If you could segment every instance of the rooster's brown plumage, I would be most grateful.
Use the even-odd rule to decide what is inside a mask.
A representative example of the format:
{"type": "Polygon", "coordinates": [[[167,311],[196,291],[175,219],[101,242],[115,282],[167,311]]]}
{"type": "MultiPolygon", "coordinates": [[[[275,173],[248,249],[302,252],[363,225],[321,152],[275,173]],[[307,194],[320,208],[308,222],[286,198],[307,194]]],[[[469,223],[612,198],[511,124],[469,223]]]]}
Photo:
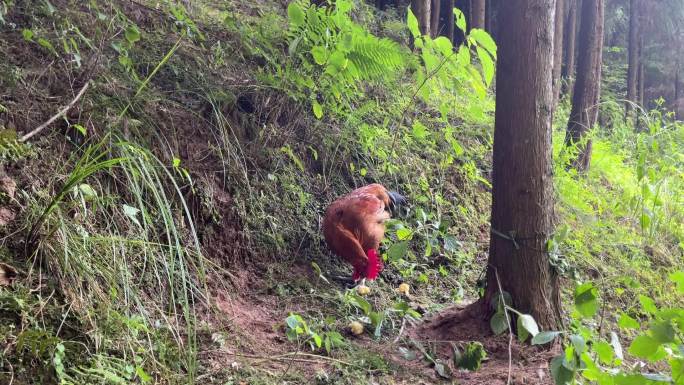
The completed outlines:
{"type": "Polygon", "coordinates": [[[383,267],[381,259],[378,254],[378,249],[384,236],[385,223],[406,199],[399,194],[388,190],[380,184],[372,184],[357,189],[339,198],[327,207],[323,224],[323,231],[326,242],[331,251],[352,265],[354,269],[352,277],[355,281],[361,278],[375,279],[383,267]]]}

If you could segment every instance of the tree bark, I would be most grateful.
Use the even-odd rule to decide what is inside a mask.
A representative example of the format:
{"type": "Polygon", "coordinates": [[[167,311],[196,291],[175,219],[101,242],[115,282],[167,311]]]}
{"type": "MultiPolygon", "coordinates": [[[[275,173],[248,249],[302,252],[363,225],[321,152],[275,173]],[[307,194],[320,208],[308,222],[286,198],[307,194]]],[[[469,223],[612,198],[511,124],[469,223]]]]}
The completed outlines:
{"type": "Polygon", "coordinates": [[[453,9],[454,7],[454,0],[441,0],[440,3],[439,18],[438,35],[446,37],[453,41],[454,35],[454,31],[455,25],[453,9]]]}
{"type": "Polygon", "coordinates": [[[502,1],[499,15],[501,24],[514,33],[501,33],[496,76],[496,102],[493,162],[493,193],[489,263],[487,271],[487,286],[484,302],[488,303],[499,291],[499,281],[503,290],[511,294],[516,309],[524,313],[531,314],[544,330],[557,330],[560,319],[560,301],[558,279],[550,263],[546,250],[546,243],[552,231],[552,207],[553,203],[551,125],[553,95],[552,80],[554,0],[502,1]]]}
{"type": "Polygon", "coordinates": [[[430,35],[430,30],[431,20],[430,16],[431,0],[411,0],[411,9],[414,14],[418,20],[420,32],[424,35],[430,35]]]}
{"type": "Polygon", "coordinates": [[[485,29],[485,23],[486,13],[485,0],[471,0],[472,13],[471,14],[471,28],[485,29]]]}
{"type": "Polygon", "coordinates": [[[603,39],[604,9],[604,0],[587,0],[582,2],[579,42],[579,52],[577,74],[574,87],[572,108],[566,132],[566,145],[579,145],[579,153],[574,163],[574,167],[581,172],[588,170],[591,157],[591,140],[581,143],[588,131],[595,125],[599,108],[598,104],[600,91],[603,39]]]}
{"type": "Polygon", "coordinates": [[[554,42],[553,69],[553,95],[554,93],[553,105],[554,111],[558,103],[561,90],[561,78],[563,55],[563,34],[565,18],[564,10],[565,10],[564,0],[556,0],[555,15],[554,42]]]}
{"type": "Polygon", "coordinates": [[[441,0],[431,0],[431,16],[430,14],[431,23],[430,30],[432,39],[439,36],[439,27],[441,8],[441,0]]]}
{"type": "Polygon", "coordinates": [[[638,48],[639,42],[639,0],[630,0],[629,32],[628,47],[628,62],[627,85],[627,92],[625,110],[625,120],[633,120],[632,112],[634,103],[638,103],[638,96],[637,81],[639,66],[639,57],[638,48]]]}
{"type": "Polygon", "coordinates": [[[565,54],[564,55],[565,59],[562,71],[562,77],[565,81],[566,87],[562,92],[566,93],[572,90],[572,86],[575,75],[575,68],[577,25],[577,9],[579,0],[567,0],[569,3],[565,32],[564,43],[565,54]]]}

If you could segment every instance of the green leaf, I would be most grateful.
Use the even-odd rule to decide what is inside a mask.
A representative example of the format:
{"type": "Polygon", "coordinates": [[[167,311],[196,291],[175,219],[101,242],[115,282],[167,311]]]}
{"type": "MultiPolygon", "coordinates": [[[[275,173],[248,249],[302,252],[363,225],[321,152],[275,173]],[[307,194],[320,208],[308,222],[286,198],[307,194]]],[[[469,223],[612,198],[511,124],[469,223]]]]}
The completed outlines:
{"type": "Polygon", "coordinates": [[[492,330],[495,335],[499,335],[509,329],[509,325],[506,316],[503,312],[496,312],[490,320],[490,326],[492,330]]]}
{"type": "Polygon", "coordinates": [[[582,317],[587,318],[593,317],[598,312],[598,290],[590,281],[579,286],[575,290],[574,297],[575,307],[582,317]]]}
{"type": "Polygon", "coordinates": [[[323,111],[322,107],[318,101],[314,100],[312,102],[312,107],[314,115],[317,119],[321,119],[323,115],[323,111]]]}
{"type": "Polygon", "coordinates": [[[451,375],[450,371],[448,367],[438,360],[435,361],[435,367],[434,365],[435,370],[439,376],[446,379],[450,379],[451,375]]]}
{"type": "Polygon", "coordinates": [[[684,385],[684,358],[674,359],[670,360],[671,373],[671,377],[675,380],[674,385],[684,385]]]}
{"type": "Polygon", "coordinates": [[[598,343],[594,343],[593,348],[597,355],[601,363],[608,365],[612,363],[614,358],[614,354],[613,347],[608,343],[604,341],[599,341],[598,343]]]}
{"type": "Polygon", "coordinates": [[[315,62],[320,65],[324,65],[326,63],[327,59],[327,51],[325,47],[319,46],[315,46],[311,49],[311,53],[313,57],[315,62]]]}
{"type": "Polygon", "coordinates": [[[675,331],[673,327],[669,321],[658,321],[651,324],[650,329],[652,337],[659,343],[662,344],[674,342],[675,336],[675,331]]]}
{"type": "Polygon", "coordinates": [[[75,124],[71,126],[78,131],[83,137],[87,136],[87,132],[86,128],[79,124],[75,124]]]}
{"type": "Polygon", "coordinates": [[[492,38],[489,33],[482,29],[474,28],[469,32],[469,36],[476,41],[478,46],[483,48],[494,58],[496,58],[497,50],[497,46],[492,38]]]}
{"type": "Polygon", "coordinates": [[[581,336],[576,334],[572,334],[569,338],[577,354],[581,354],[585,352],[587,348],[586,342],[584,338],[581,336]]]}
{"type": "Polygon", "coordinates": [[[633,341],[628,350],[630,354],[640,358],[648,358],[652,356],[657,352],[660,345],[655,339],[647,335],[640,335],[633,341]]]}
{"type": "Polygon", "coordinates": [[[408,248],[408,241],[401,241],[391,245],[387,252],[388,258],[391,261],[397,261],[401,259],[406,255],[408,248]]]}
{"type": "Polygon", "coordinates": [[[354,306],[360,309],[364,314],[368,316],[371,315],[372,311],[372,307],[370,303],[358,295],[359,294],[354,293],[350,298],[350,303],[354,306]]]}
{"type": "Polygon", "coordinates": [[[542,331],[536,335],[532,338],[531,343],[533,345],[541,345],[546,344],[553,341],[558,335],[562,334],[562,332],[556,331],[542,331]]]}
{"type": "Polygon", "coordinates": [[[638,321],[628,315],[622,312],[618,320],[618,326],[622,329],[639,329],[640,325],[638,321]]]}
{"type": "Polygon", "coordinates": [[[490,55],[487,51],[483,49],[478,46],[476,49],[480,62],[482,66],[483,76],[486,86],[490,85],[493,79],[495,70],[495,66],[493,61],[490,55]]]}
{"type": "Polygon", "coordinates": [[[129,25],[126,29],[124,33],[124,35],[127,41],[132,44],[140,40],[140,31],[136,25],[129,25]]]}
{"type": "Polygon", "coordinates": [[[677,271],[677,272],[670,274],[669,279],[676,283],[678,293],[680,294],[684,294],[684,271],[677,271]]]}
{"type": "Polygon", "coordinates": [[[565,359],[564,355],[555,357],[551,362],[550,369],[553,378],[556,385],[565,385],[569,384],[573,381],[575,376],[575,372],[567,368],[563,363],[565,359]]]}
{"type": "Polygon", "coordinates": [[[657,307],[653,299],[650,298],[643,295],[639,295],[639,301],[642,306],[643,310],[650,314],[654,314],[657,313],[657,307]]]}
{"type": "Polygon", "coordinates": [[[530,334],[533,337],[539,333],[539,329],[537,323],[531,315],[523,314],[518,316],[517,324],[518,326],[518,335],[519,339],[524,342],[530,334]],[[522,332],[524,329],[525,333],[522,332]]]}
{"type": "Polygon", "coordinates": [[[404,227],[400,228],[396,231],[396,234],[399,240],[404,241],[402,240],[407,240],[411,237],[412,233],[411,229],[403,228],[404,227]]]}
{"type": "Polygon", "coordinates": [[[420,37],[421,35],[419,28],[418,20],[410,8],[408,8],[407,23],[409,30],[414,38],[420,37]]]}
{"type": "Polygon", "coordinates": [[[466,28],[467,27],[466,22],[466,18],[463,12],[457,8],[454,8],[453,11],[455,18],[455,23],[456,27],[462,31],[463,33],[467,33],[466,28]]]}
{"type": "Polygon", "coordinates": [[[421,122],[417,120],[413,122],[412,129],[412,136],[418,140],[419,141],[421,141],[427,138],[429,134],[429,132],[426,126],[421,123],[421,122]]]}
{"type": "Polygon", "coordinates": [[[453,52],[453,46],[451,40],[443,36],[439,36],[433,40],[433,42],[438,49],[442,54],[442,55],[447,56],[451,55],[453,52]]]}
{"type": "Polygon", "coordinates": [[[22,32],[23,39],[26,41],[31,41],[33,40],[34,32],[30,29],[23,29],[22,32]]]}
{"type": "Polygon", "coordinates": [[[454,252],[458,250],[460,248],[461,244],[455,236],[451,235],[446,235],[443,237],[444,241],[444,249],[449,252],[454,252]]]}
{"type": "Polygon", "coordinates": [[[291,26],[298,26],[303,24],[305,20],[305,15],[300,5],[296,2],[292,2],[288,5],[287,12],[288,16],[291,26]]]}
{"type": "Polygon", "coordinates": [[[479,369],[483,360],[487,357],[487,355],[483,345],[479,342],[472,342],[467,344],[462,354],[454,357],[454,362],[456,367],[472,371],[475,371],[479,369]]]}
{"type": "Polygon", "coordinates": [[[137,216],[140,211],[138,208],[124,204],[123,207],[124,214],[134,223],[139,226],[141,226],[140,222],[138,221],[137,216]]]}
{"type": "Polygon", "coordinates": [[[97,193],[90,185],[86,184],[79,184],[78,189],[82,195],[87,199],[85,200],[93,199],[97,197],[97,193]]]}

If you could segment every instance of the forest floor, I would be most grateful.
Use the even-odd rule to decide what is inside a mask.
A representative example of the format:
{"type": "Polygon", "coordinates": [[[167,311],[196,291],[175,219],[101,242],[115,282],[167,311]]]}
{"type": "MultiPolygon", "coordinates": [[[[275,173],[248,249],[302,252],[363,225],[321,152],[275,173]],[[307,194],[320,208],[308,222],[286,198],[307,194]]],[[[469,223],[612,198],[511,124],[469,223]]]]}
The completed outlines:
{"type": "MultiPolygon", "coordinates": [[[[292,66],[284,2],[196,1],[189,10],[149,1],[114,1],[107,5],[59,0],[35,6],[35,2],[16,0],[9,6],[0,1],[0,356],[0,384],[185,383],[247,385],[296,384],[553,384],[548,364],[561,348],[532,346],[507,333],[496,336],[470,305],[477,300],[488,251],[492,109],[491,94],[476,100],[470,89],[462,92],[469,103],[456,111],[459,115],[440,121],[440,107],[416,100],[407,75],[355,96],[352,112],[334,111],[335,102],[325,103],[325,119],[312,116],[311,99],[281,73],[292,66]],[[381,278],[370,283],[371,293],[363,298],[335,277],[348,277],[352,270],[328,252],[319,230],[325,205],[350,188],[381,179],[401,187],[412,203],[410,217],[388,226],[388,241],[381,248],[390,257],[381,278]],[[458,141],[400,139],[395,162],[385,156],[394,146],[387,122],[404,122],[404,114],[423,121],[435,134],[451,128],[458,141]],[[87,81],[91,87],[72,109],[25,143],[19,137],[45,122],[74,97],[87,81]],[[456,369],[454,353],[462,354],[479,342],[487,354],[478,370],[456,369]],[[350,322],[362,322],[365,332],[357,336],[350,331],[350,322]],[[411,285],[408,296],[396,291],[401,282],[411,285]]],[[[594,212],[610,212],[622,187],[605,175],[634,179],[632,169],[625,166],[616,172],[602,172],[592,183],[615,193],[601,201],[574,176],[562,175],[558,212],[574,230],[558,257],[566,300],[576,279],[598,280],[606,290],[607,310],[634,308],[637,296],[619,292],[640,282],[669,303],[676,302],[661,277],[682,262],[674,237],[647,246],[616,237],[640,233],[627,215],[608,219],[594,212]],[[619,245],[603,251],[604,242],[619,245]],[[611,231],[597,231],[607,222],[611,231]]],[[[406,44],[406,26],[393,14],[379,14],[361,2],[355,18],[406,44]]],[[[421,124],[403,128],[420,137],[421,124]]]]}

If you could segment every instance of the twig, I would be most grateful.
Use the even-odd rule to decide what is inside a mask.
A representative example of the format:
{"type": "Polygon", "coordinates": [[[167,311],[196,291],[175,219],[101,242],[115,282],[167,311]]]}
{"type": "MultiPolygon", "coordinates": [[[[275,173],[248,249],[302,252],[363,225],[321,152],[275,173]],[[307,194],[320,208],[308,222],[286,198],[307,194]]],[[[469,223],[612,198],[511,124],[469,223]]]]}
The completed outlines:
{"type": "Polygon", "coordinates": [[[30,132],[26,134],[19,139],[19,142],[24,142],[31,138],[39,133],[51,124],[60,117],[70,110],[83,95],[89,86],[90,83],[88,79],[75,97],[69,104],[54,115],[44,123],[39,126],[30,132]]]}
{"type": "Polygon", "coordinates": [[[393,343],[397,343],[401,337],[402,334],[404,330],[406,322],[406,318],[405,317],[402,319],[402,323],[399,332],[397,336],[393,342],[393,343]]]}
{"type": "Polygon", "coordinates": [[[507,385],[510,385],[512,376],[512,348],[513,338],[512,327],[510,319],[508,313],[507,306],[505,303],[502,287],[501,284],[496,267],[490,265],[490,267],[494,269],[495,275],[497,282],[498,287],[501,301],[504,301],[504,313],[508,326],[509,335],[508,354],[508,366],[507,385]]]}

